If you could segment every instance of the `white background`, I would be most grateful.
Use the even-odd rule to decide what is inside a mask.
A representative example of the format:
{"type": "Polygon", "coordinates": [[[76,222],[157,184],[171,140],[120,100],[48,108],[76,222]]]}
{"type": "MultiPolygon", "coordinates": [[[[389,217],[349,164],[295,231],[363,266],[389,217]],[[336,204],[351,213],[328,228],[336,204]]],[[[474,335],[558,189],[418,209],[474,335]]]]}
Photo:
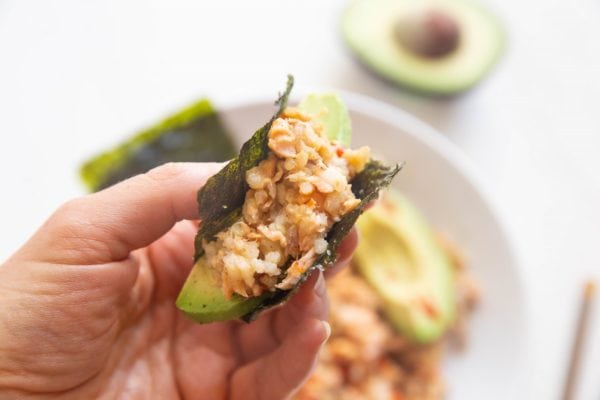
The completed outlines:
{"type": "MultiPolygon", "coordinates": [[[[203,94],[221,102],[279,90],[287,72],[295,73],[298,86],[338,87],[370,95],[399,106],[435,126],[470,156],[503,212],[523,258],[533,313],[532,367],[522,372],[530,378],[535,399],[559,398],[582,281],[587,277],[599,277],[600,175],[600,3],[596,0],[566,0],[495,1],[494,7],[505,21],[510,43],[504,59],[487,81],[463,96],[449,100],[425,99],[399,91],[362,70],[345,51],[338,34],[338,16],[346,1],[303,0],[203,1],[0,1],[0,260],[9,256],[60,202],[84,192],[75,172],[81,160],[203,94]]],[[[579,399],[600,397],[600,324],[595,323],[587,349],[579,399]]],[[[600,303],[593,318],[600,322],[600,303]]]]}

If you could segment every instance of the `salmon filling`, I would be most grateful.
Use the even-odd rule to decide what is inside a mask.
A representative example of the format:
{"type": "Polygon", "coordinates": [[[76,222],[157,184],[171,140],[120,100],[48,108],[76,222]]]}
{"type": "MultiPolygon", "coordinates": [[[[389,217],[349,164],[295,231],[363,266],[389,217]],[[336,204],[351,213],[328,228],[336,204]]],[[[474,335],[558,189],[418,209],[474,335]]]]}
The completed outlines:
{"type": "Polygon", "coordinates": [[[326,237],[333,224],[360,203],[351,190],[350,180],[363,170],[370,157],[368,146],[353,150],[327,138],[320,124],[298,109],[289,107],[274,121],[268,134],[269,156],[255,167],[246,172],[246,181],[250,188],[246,194],[241,219],[230,227],[216,235],[216,240],[202,243],[208,265],[215,270],[224,294],[229,297],[235,293],[244,297],[253,297],[276,289],[289,290],[298,282],[304,273],[328,247],[326,237]]]}

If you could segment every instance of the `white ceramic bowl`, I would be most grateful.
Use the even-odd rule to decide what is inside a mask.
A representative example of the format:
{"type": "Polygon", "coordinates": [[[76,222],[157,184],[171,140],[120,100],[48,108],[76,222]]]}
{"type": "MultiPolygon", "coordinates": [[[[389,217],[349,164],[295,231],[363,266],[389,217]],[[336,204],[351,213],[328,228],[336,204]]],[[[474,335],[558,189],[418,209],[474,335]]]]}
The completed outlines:
{"type": "MultiPolygon", "coordinates": [[[[370,98],[348,93],[342,93],[351,114],[353,129],[353,146],[368,144],[376,154],[390,162],[406,162],[393,184],[411,198],[430,220],[433,226],[449,235],[467,254],[471,270],[483,288],[483,299],[470,324],[468,348],[462,353],[448,353],[444,368],[450,400],[527,398],[528,345],[528,304],[525,289],[520,274],[521,268],[495,210],[491,205],[467,160],[457,148],[430,127],[401,110],[370,98]]],[[[224,120],[240,143],[247,139],[254,129],[267,121],[274,109],[272,100],[256,100],[237,105],[222,107],[224,120]]]]}

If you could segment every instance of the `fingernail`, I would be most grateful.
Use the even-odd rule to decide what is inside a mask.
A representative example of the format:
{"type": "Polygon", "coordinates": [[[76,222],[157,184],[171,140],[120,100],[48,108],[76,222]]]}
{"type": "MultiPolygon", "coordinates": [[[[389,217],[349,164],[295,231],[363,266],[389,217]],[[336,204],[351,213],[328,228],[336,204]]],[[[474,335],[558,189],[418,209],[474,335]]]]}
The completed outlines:
{"type": "Polygon", "coordinates": [[[316,283],[314,287],[314,290],[319,297],[324,297],[326,292],[325,282],[322,271],[318,271],[319,275],[316,283]]]}
{"type": "Polygon", "coordinates": [[[322,320],[324,321],[321,321],[324,330],[326,334],[325,338],[323,341],[324,344],[327,341],[331,334],[331,328],[330,324],[326,321],[322,320]]]}

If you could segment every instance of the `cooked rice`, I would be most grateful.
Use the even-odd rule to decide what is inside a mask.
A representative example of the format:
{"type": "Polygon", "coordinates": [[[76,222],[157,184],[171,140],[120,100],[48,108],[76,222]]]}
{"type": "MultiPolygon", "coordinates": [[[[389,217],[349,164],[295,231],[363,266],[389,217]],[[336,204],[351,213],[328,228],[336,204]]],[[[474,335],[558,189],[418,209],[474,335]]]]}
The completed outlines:
{"type": "Polygon", "coordinates": [[[327,283],[330,302],[330,319],[332,333],[321,354],[320,359],[313,374],[294,399],[301,400],[437,400],[444,398],[445,386],[440,367],[445,348],[448,343],[464,345],[467,318],[478,301],[479,289],[467,272],[461,257],[454,247],[443,241],[456,269],[456,283],[458,290],[458,313],[456,321],[445,337],[434,343],[426,345],[415,344],[393,330],[382,315],[380,300],[374,291],[361,277],[351,270],[344,271],[327,283]]]}
{"type": "Polygon", "coordinates": [[[292,288],[304,273],[327,248],[326,235],[333,224],[361,202],[352,193],[349,181],[362,170],[369,159],[369,150],[366,146],[356,150],[348,149],[326,137],[321,126],[308,115],[295,108],[288,108],[273,123],[268,135],[269,156],[257,166],[247,171],[246,180],[250,188],[246,195],[241,219],[226,230],[218,234],[213,242],[203,242],[208,264],[217,271],[223,292],[228,297],[235,293],[245,297],[257,296],[269,290],[292,288]]]}

